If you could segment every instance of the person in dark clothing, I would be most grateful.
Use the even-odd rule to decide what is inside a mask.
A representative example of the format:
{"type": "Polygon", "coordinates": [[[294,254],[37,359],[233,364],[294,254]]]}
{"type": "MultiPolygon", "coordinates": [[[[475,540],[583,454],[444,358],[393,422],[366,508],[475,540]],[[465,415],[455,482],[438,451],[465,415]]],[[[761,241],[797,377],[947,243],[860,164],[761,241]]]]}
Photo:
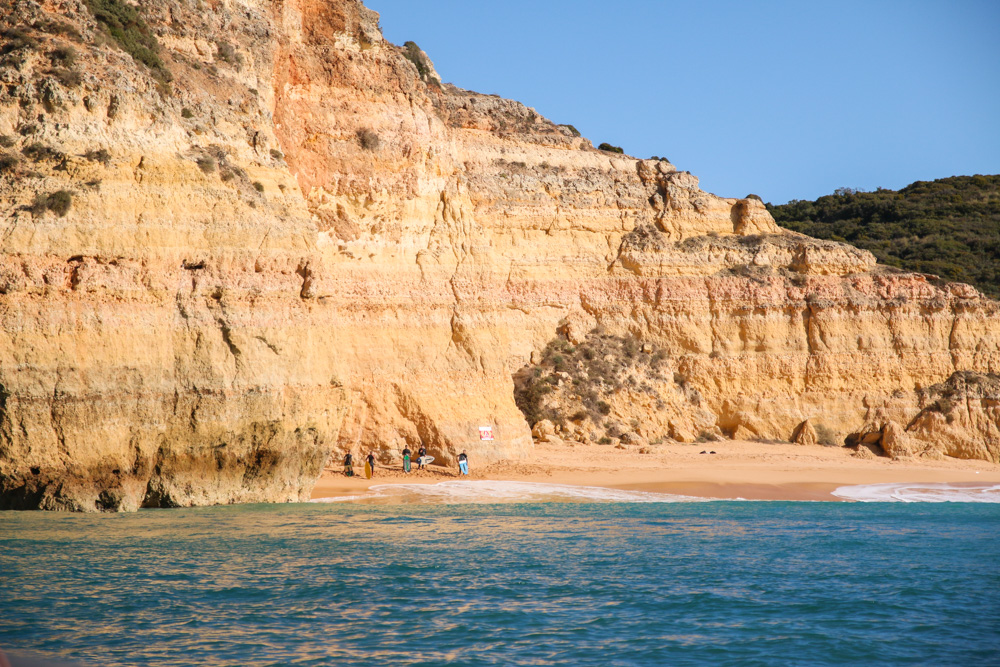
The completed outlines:
{"type": "Polygon", "coordinates": [[[425,447],[422,444],[418,452],[418,469],[425,469],[424,461],[427,451],[425,447]]]}
{"type": "Polygon", "coordinates": [[[344,472],[345,476],[352,477],[354,476],[353,463],[353,459],[352,455],[349,451],[345,457],[343,462],[344,466],[344,472]]]}
{"type": "Polygon", "coordinates": [[[403,469],[405,473],[410,473],[410,463],[411,451],[408,446],[405,446],[402,452],[403,458],[403,469]]]}
{"type": "Polygon", "coordinates": [[[460,470],[463,475],[468,475],[468,458],[464,450],[458,457],[458,459],[460,470]]]}
{"type": "Polygon", "coordinates": [[[375,475],[375,460],[374,453],[370,452],[366,459],[367,462],[370,466],[373,478],[375,475]]]}

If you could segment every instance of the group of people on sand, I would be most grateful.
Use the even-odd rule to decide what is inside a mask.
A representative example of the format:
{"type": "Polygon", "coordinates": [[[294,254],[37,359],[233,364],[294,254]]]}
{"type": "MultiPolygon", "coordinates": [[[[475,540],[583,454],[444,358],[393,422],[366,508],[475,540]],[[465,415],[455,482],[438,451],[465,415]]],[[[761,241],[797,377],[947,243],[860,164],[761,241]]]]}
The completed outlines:
{"type": "MultiPolygon", "coordinates": [[[[417,463],[418,469],[425,469],[427,464],[431,461],[433,461],[433,457],[428,457],[426,448],[422,444],[418,450],[417,463]]],[[[344,459],[344,472],[345,476],[354,477],[353,460],[353,453],[347,452],[344,459]]],[[[469,475],[468,460],[466,452],[464,451],[459,454],[458,459],[460,474],[469,475]]],[[[404,473],[410,473],[410,461],[412,453],[407,445],[402,451],[403,461],[403,469],[404,473]]],[[[371,450],[365,458],[365,462],[369,467],[371,471],[371,476],[375,477],[376,461],[374,452],[371,450]]]]}

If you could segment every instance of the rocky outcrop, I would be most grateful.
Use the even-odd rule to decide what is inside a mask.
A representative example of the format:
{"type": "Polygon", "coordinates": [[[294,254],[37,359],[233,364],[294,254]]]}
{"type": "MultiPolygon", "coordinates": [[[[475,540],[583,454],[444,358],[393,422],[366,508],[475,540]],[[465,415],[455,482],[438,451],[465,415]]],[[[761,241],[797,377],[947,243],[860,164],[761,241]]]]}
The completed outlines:
{"type": "Polygon", "coordinates": [[[792,435],[791,440],[793,443],[801,445],[814,445],[819,444],[818,437],[815,429],[809,420],[805,420],[796,428],[792,435]]]}
{"type": "Polygon", "coordinates": [[[532,435],[536,442],[551,442],[554,437],[580,443],[646,445],[670,440],[682,442],[710,439],[720,435],[715,425],[715,416],[701,408],[701,395],[687,386],[663,351],[634,337],[619,337],[597,327],[584,336],[579,335],[573,321],[566,321],[558,328],[561,334],[533,357],[533,361],[515,373],[515,401],[533,427],[532,435]]]}
{"type": "Polygon", "coordinates": [[[1000,377],[994,374],[963,372],[954,374],[944,382],[933,385],[920,393],[924,408],[906,426],[906,434],[914,443],[910,446],[926,456],[942,455],[958,458],[987,460],[996,463],[1000,462],[1000,377]]]}
{"type": "Polygon", "coordinates": [[[945,381],[915,392],[920,408],[904,425],[890,417],[891,413],[907,415],[913,412],[897,404],[874,409],[860,430],[846,437],[846,446],[876,445],[885,455],[895,459],[913,457],[978,459],[1000,463],[1000,379],[997,375],[968,372],[956,372],[945,381]]]}
{"type": "MultiPolygon", "coordinates": [[[[950,434],[929,415],[916,427],[909,422],[923,408],[918,391],[960,372],[996,373],[1000,354],[997,304],[968,288],[881,267],[865,251],[780,230],[756,198],[721,198],[701,190],[695,177],[664,160],[641,160],[593,149],[589,141],[521,104],[443,84],[419,48],[385,43],[375,14],[353,0],[193,5],[140,2],[141,14],[158,41],[162,69],[151,70],[118,48],[82,1],[12,0],[0,19],[7,31],[0,61],[0,336],[0,505],[88,510],[305,498],[330,452],[374,449],[381,457],[421,442],[445,464],[464,448],[479,461],[521,457],[531,448],[531,426],[515,403],[515,376],[555,338],[581,342],[595,329],[654,348],[666,373],[661,385],[617,388],[607,401],[631,434],[631,420],[650,413],[664,436],[685,441],[705,432],[787,439],[800,422],[818,413],[843,436],[859,430],[869,412],[881,407],[910,432],[950,434]],[[493,426],[494,441],[478,440],[480,425],[493,426]]],[[[994,456],[982,448],[948,449],[949,455],[994,456]]],[[[989,406],[964,423],[987,429],[989,406]]]]}

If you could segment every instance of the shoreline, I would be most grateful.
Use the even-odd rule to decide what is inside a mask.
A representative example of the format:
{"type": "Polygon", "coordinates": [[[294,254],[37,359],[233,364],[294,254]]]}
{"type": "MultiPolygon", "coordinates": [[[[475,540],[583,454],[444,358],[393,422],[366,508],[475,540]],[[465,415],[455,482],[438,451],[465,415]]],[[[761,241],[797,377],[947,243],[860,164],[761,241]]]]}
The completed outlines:
{"type": "Polygon", "coordinates": [[[919,459],[901,460],[856,458],[847,448],[741,441],[717,441],[704,443],[659,445],[641,451],[637,448],[618,449],[611,446],[539,443],[529,458],[476,467],[474,459],[470,462],[470,476],[460,476],[457,470],[431,464],[428,470],[403,473],[398,466],[379,467],[372,479],[344,477],[340,466],[326,468],[311,493],[312,500],[364,495],[375,485],[432,484],[448,481],[511,481],[649,492],[715,499],[814,501],[847,502],[831,494],[839,487],[886,483],[944,483],[961,484],[1000,483],[1000,465],[989,462],[953,459],[938,461],[919,459]]]}

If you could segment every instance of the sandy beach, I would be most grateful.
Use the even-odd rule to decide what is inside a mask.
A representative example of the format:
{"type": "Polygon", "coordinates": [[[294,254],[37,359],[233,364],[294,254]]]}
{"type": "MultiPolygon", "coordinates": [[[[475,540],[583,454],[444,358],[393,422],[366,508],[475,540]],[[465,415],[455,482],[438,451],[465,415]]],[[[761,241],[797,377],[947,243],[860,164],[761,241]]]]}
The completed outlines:
{"type": "MultiPolygon", "coordinates": [[[[498,480],[588,486],[678,494],[707,498],[778,500],[841,500],[831,493],[840,486],[886,483],[925,482],[975,483],[1000,482],[1000,465],[979,461],[953,459],[941,461],[921,460],[859,459],[847,448],[727,440],[703,443],[650,446],[649,453],[598,445],[538,444],[529,459],[479,466],[471,459],[469,480],[498,480]]],[[[339,466],[326,469],[311,494],[314,499],[363,494],[374,484],[431,484],[460,478],[458,470],[432,465],[426,470],[404,474],[398,466],[378,468],[373,479],[345,477],[339,466]]],[[[356,465],[359,474],[364,466],[356,465]]]]}

